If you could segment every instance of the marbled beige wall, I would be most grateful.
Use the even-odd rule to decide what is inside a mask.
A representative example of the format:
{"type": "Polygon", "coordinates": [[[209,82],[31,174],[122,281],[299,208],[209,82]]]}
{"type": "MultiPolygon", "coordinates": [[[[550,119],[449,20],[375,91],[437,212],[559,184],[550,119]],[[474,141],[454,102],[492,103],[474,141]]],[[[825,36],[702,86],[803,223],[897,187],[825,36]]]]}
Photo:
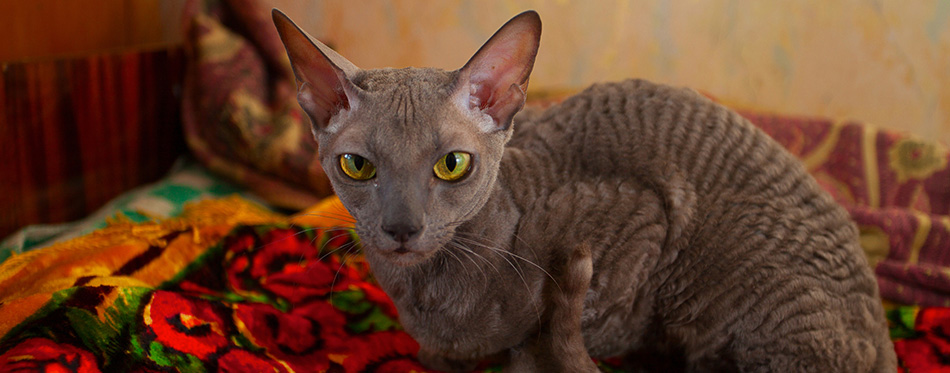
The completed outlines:
{"type": "Polygon", "coordinates": [[[521,0],[359,1],[334,0],[302,3],[294,0],[266,0],[285,11],[313,35],[330,44],[362,68],[420,66],[456,69],[506,20],[523,9],[537,9],[544,23],[541,49],[532,78],[532,89],[577,89],[597,81],[637,77],[704,90],[735,106],[793,114],[817,115],[865,121],[878,126],[903,130],[950,144],[950,0],[875,0],[795,1],[710,0],[668,1],[521,0]]]}

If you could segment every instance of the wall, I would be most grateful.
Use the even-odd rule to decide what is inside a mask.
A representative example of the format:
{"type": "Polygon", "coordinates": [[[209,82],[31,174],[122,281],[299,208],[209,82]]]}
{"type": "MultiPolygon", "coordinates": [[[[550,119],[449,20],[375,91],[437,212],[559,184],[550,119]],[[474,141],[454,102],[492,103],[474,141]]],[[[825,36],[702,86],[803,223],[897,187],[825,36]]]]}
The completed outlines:
{"type": "Polygon", "coordinates": [[[541,49],[532,79],[532,89],[579,89],[593,82],[636,77],[703,90],[734,106],[793,114],[816,115],[865,121],[878,126],[902,130],[950,144],[950,0],[922,0],[911,2],[891,0],[787,1],[694,0],[688,1],[651,0],[631,1],[531,0],[486,1],[482,0],[323,1],[303,3],[291,0],[266,0],[267,4],[283,9],[313,35],[335,46],[343,55],[362,68],[420,66],[456,69],[508,18],[525,9],[538,9],[544,23],[541,49]]]}

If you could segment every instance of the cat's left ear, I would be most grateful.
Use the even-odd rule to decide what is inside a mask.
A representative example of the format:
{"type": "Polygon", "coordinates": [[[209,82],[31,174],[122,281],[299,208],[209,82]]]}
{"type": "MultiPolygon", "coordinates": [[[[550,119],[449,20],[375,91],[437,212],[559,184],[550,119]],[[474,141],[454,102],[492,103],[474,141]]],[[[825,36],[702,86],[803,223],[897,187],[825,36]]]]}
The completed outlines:
{"type": "Polygon", "coordinates": [[[484,44],[459,72],[456,97],[470,109],[480,111],[490,116],[494,124],[494,128],[485,130],[506,130],[511,124],[512,118],[524,105],[529,78],[538,50],[541,32],[541,21],[537,12],[529,10],[514,17],[505,24],[484,44]]]}
{"type": "Polygon", "coordinates": [[[311,119],[315,130],[324,130],[328,125],[331,117],[343,110],[357,106],[359,89],[347,79],[358,72],[359,68],[325,45],[307,34],[283,13],[275,8],[272,13],[274,23],[287,52],[298,84],[298,102],[311,119]]]}

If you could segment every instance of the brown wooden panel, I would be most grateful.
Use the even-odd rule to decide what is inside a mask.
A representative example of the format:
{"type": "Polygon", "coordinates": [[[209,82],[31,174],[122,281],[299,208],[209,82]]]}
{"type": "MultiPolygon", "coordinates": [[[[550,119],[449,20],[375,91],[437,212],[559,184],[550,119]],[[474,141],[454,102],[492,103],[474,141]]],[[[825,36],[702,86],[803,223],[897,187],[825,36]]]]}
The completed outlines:
{"type": "Polygon", "coordinates": [[[180,85],[183,72],[184,57],[180,48],[145,52],[133,52],[68,59],[5,64],[0,75],[0,213],[0,238],[27,224],[69,221],[83,217],[119,194],[137,185],[154,180],[165,174],[172,163],[185,150],[180,123],[180,85]]]}
{"type": "Polygon", "coordinates": [[[180,14],[185,0],[162,1],[158,0],[106,0],[86,1],[64,0],[36,0],[18,1],[0,1],[0,35],[5,36],[0,44],[0,61],[19,61],[31,59],[72,56],[147,46],[177,44],[181,43],[180,14]]]}

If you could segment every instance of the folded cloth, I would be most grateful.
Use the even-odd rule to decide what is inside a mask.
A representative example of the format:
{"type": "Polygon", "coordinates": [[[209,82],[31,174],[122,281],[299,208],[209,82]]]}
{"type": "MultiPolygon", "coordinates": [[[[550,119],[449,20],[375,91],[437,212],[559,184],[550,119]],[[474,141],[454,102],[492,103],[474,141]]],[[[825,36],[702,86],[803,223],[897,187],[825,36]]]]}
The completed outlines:
{"type": "Polygon", "coordinates": [[[309,122],[296,102],[296,87],[287,56],[269,17],[269,11],[260,2],[252,0],[205,1],[191,0],[186,3],[184,14],[185,47],[188,57],[183,89],[182,117],[185,139],[191,151],[206,167],[251,189],[275,206],[297,210],[308,207],[332,193],[331,186],[319,162],[309,122]]]}

